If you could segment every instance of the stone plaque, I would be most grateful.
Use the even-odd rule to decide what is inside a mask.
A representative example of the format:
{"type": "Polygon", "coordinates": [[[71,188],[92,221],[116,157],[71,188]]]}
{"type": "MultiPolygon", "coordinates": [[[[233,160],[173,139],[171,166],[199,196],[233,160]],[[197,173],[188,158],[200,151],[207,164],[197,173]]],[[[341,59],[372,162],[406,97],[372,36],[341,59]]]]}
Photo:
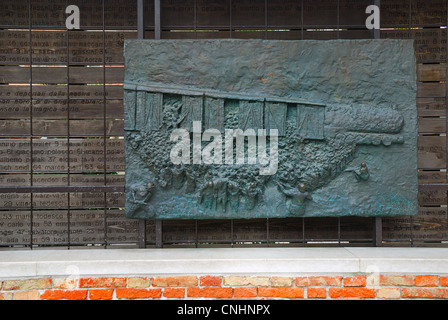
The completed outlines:
{"type": "Polygon", "coordinates": [[[298,136],[304,139],[319,140],[324,140],[324,120],[325,112],[324,108],[317,106],[303,105],[299,105],[297,109],[297,122],[298,136]]]}
{"type": "Polygon", "coordinates": [[[184,219],[307,217],[332,216],[392,216],[417,214],[417,140],[416,65],[412,40],[270,41],[272,40],[125,40],[124,116],[126,164],[126,216],[130,218],[184,219]]]}
{"type": "Polygon", "coordinates": [[[286,119],[287,109],[287,104],[285,103],[266,102],[265,107],[265,125],[266,129],[277,129],[279,136],[285,136],[286,119]]]}

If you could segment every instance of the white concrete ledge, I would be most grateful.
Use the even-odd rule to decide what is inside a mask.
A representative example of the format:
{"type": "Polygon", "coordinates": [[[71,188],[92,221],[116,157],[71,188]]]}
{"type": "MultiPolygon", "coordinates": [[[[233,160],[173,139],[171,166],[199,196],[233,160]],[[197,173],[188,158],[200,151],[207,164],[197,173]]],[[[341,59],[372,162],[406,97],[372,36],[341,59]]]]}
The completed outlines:
{"type": "Polygon", "coordinates": [[[57,276],[90,275],[189,275],[212,274],[227,275],[231,274],[284,275],[311,274],[380,273],[448,274],[448,248],[218,248],[187,249],[125,249],[81,250],[38,250],[0,251],[0,279],[24,277],[57,276]]]}

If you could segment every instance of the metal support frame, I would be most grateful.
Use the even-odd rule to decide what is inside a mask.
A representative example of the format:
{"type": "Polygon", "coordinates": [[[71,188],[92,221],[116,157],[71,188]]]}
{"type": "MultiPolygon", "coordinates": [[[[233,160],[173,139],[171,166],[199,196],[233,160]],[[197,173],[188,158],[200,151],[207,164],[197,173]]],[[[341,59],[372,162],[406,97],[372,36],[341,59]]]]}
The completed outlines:
{"type": "MultiPolygon", "coordinates": [[[[137,0],[137,27],[138,25],[137,35],[138,39],[145,39],[144,33],[145,31],[144,24],[144,9],[143,0],[137,0]]],[[[382,217],[373,217],[373,239],[372,241],[374,246],[382,246],[382,217]]],[[[157,40],[161,39],[160,0],[154,0],[154,39],[157,40]]],[[[146,248],[146,220],[139,220],[138,242],[140,248],[146,248]]],[[[161,220],[155,219],[155,236],[156,234],[155,244],[156,248],[162,248],[163,244],[162,233],[163,225],[161,220]]],[[[268,22],[267,1],[265,0],[264,21],[265,39],[268,39],[268,22]]],[[[196,26],[197,14],[197,4],[196,0],[194,2],[194,29],[195,39],[197,36],[196,26]]],[[[373,29],[372,34],[372,38],[376,39],[380,38],[380,29],[373,29]]],[[[269,219],[266,219],[266,228],[267,244],[269,247],[269,219]]],[[[338,26],[337,30],[339,39],[339,0],[338,3],[338,15],[337,22],[338,26]]],[[[338,240],[340,244],[340,220],[338,219],[338,240]]],[[[231,228],[232,238],[231,245],[233,248],[233,219],[231,222],[231,228]]],[[[380,0],[372,0],[373,4],[380,7],[380,0]]],[[[303,9],[302,12],[302,21],[301,36],[303,40],[303,9]]],[[[303,236],[305,233],[305,229],[304,225],[305,219],[303,219],[302,227],[303,229],[303,236]]],[[[196,247],[197,245],[197,221],[196,223],[196,247]]],[[[232,32],[231,22],[230,23],[230,35],[232,32]]],[[[230,17],[230,22],[232,18],[230,17]]]]}
{"type": "MultiPolygon", "coordinates": [[[[70,227],[72,226],[70,209],[70,193],[77,193],[88,192],[104,194],[104,203],[106,203],[106,193],[125,192],[125,186],[106,183],[107,174],[106,165],[106,158],[103,159],[104,169],[100,173],[104,175],[104,184],[98,186],[76,185],[70,180],[70,176],[74,174],[70,164],[70,156],[67,160],[68,169],[67,170],[68,180],[66,184],[46,186],[39,186],[33,179],[36,170],[33,166],[33,156],[31,156],[29,173],[31,177],[29,186],[0,186],[0,193],[29,193],[31,199],[29,208],[30,212],[30,225],[28,229],[30,234],[30,241],[25,245],[31,249],[38,245],[33,237],[34,230],[33,213],[40,209],[35,207],[33,199],[35,193],[52,193],[56,192],[67,193],[67,241],[64,240],[64,245],[73,246],[70,239],[70,227]]],[[[144,6],[154,4],[154,39],[161,39],[161,0],[152,1],[136,0],[137,12],[137,35],[139,39],[145,39],[144,6]]],[[[23,29],[28,29],[29,39],[29,58],[30,62],[29,73],[30,98],[33,96],[33,63],[33,50],[32,46],[33,28],[39,28],[32,20],[32,6],[33,0],[28,0],[28,26],[25,25],[23,29]]],[[[367,219],[371,224],[372,237],[368,236],[363,241],[377,247],[383,246],[383,217],[373,217],[367,219]]],[[[146,248],[147,242],[148,220],[138,220],[137,245],[141,248],[146,248]]],[[[156,219],[151,227],[155,229],[155,244],[153,240],[151,244],[158,248],[162,248],[164,244],[163,237],[163,221],[156,219]]],[[[27,138],[30,143],[30,154],[33,155],[33,142],[40,137],[34,134],[33,125],[33,99],[30,99],[29,104],[30,129],[28,134],[21,136],[27,138]]],[[[198,25],[198,11],[199,2],[194,0],[194,19],[193,26],[176,26],[172,28],[194,30],[194,37],[197,38],[197,33],[204,30],[205,26],[198,25]]],[[[304,246],[310,239],[306,235],[309,220],[303,217],[297,229],[302,229],[302,236],[297,239],[287,239],[292,242],[300,242],[304,246]]],[[[419,190],[424,191],[440,190],[448,193],[448,183],[424,183],[419,185],[419,190]]],[[[76,65],[77,62],[70,61],[70,47],[72,45],[69,37],[77,31],[66,30],[66,42],[67,62],[50,63],[56,65],[76,65]]],[[[230,240],[218,240],[233,247],[238,243],[236,235],[238,221],[230,220],[230,230],[231,236],[230,240]]],[[[104,98],[92,98],[104,101],[104,125],[106,129],[106,50],[103,50],[103,69],[104,82],[103,84],[104,98]]],[[[93,26],[88,28],[103,32],[103,48],[105,48],[106,23],[105,18],[105,6],[107,2],[102,0],[102,25],[93,26]]],[[[259,27],[264,33],[264,38],[269,39],[268,1],[264,0],[265,10],[259,13],[264,15],[264,24],[259,27]]],[[[271,241],[276,241],[274,233],[271,228],[276,222],[272,219],[266,219],[266,242],[268,246],[271,241]]],[[[302,21],[295,26],[300,33],[299,38],[303,39],[306,29],[304,21],[304,9],[298,17],[302,21]]],[[[229,26],[230,38],[237,36],[233,31],[232,0],[228,0],[230,7],[229,26]]],[[[104,205],[104,247],[108,247],[107,232],[107,206],[104,205]]],[[[71,122],[70,107],[68,107],[66,115],[67,119],[67,142],[71,139],[71,122]]],[[[410,216],[410,237],[405,239],[413,245],[416,236],[413,234],[414,218],[410,216]]],[[[341,237],[341,218],[338,218],[337,225],[338,239],[328,239],[332,241],[338,240],[339,245],[343,245],[341,237]]],[[[199,235],[200,222],[195,221],[195,246],[200,245],[199,235]]],[[[411,38],[412,18],[412,1],[409,0],[409,38],[411,38]]],[[[381,29],[373,29],[371,33],[371,39],[381,39],[381,29]]],[[[70,98],[71,87],[67,85],[67,106],[77,98],[70,98]]],[[[340,20],[339,18],[340,0],[337,4],[338,11],[337,22],[337,37],[340,38],[339,29],[340,20]]],[[[67,68],[66,80],[68,85],[70,78],[70,68],[67,68]]],[[[380,0],[371,0],[370,3],[380,7],[380,0]]],[[[135,31],[135,27],[124,26],[123,29],[135,31]]],[[[97,137],[107,139],[106,131],[97,137]]],[[[70,143],[67,143],[67,153],[70,154],[70,143]]],[[[400,239],[390,239],[386,237],[387,241],[400,241],[400,239]]],[[[169,229],[170,223],[166,221],[165,228],[169,229]]],[[[45,100],[58,99],[46,96],[45,100]]],[[[164,31],[168,30],[170,26],[164,25],[164,31]]],[[[169,246],[170,242],[166,239],[165,246],[169,246]]],[[[437,241],[443,241],[447,239],[430,239],[437,241]]],[[[305,1],[300,0],[303,9],[305,1]]],[[[104,154],[106,154],[106,144],[104,144],[104,154]]],[[[448,91],[448,82],[444,84],[448,91]]],[[[12,26],[3,26],[7,29],[12,26]]],[[[448,104],[448,95],[445,100],[448,104]]],[[[446,19],[448,23],[448,10],[446,19]]],[[[355,26],[359,29],[363,26],[355,26]]],[[[446,122],[448,127],[448,117],[446,122]]]]}
{"type": "MultiPolygon", "coordinates": [[[[161,39],[160,6],[160,0],[154,0],[154,38],[155,40],[159,40],[161,39]]],[[[162,220],[155,219],[155,224],[156,244],[156,248],[162,248],[163,246],[162,232],[163,228],[163,224],[162,220]]]]}
{"type": "MultiPolygon", "coordinates": [[[[144,11],[143,0],[137,0],[137,38],[140,39],[144,39],[144,11]]],[[[138,244],[139,248],[146,248],[146,220],[139,220],[138,223],[138,244]]]]}
{"type": "Polygon", "coordinates": [[[124,192],[126,187],[122,186],[86,186],[77,186],[71,185],[63,186],[59,186],[18,186],[0,187],[0,193],[42,193],[65,192],[71,193],[82,192],[124,192]]]}
{"type": "MultiPolygon", "coordinates": [[[[381,247],[382,245],[383,240],[382,227],[382,218],[380,217],[375,217],[373,223],[373,235],[374,233],[373,241],[373,245],[376,247],[381,247]]],[[[373,28],[373,38],[376,39],[380,39],[381,35],[380,34],[380,29],[373,28]]],[[[373,3],[375,5],[379,8],[381,7],[380,4],[381,0],[374,0],[373,3]]]]}
{"type": "Polygon", "coordinates": [[[373,245],[376,247],[381,247],[382,245],[382,218],[380,217],[374,217],[374,221],[373,226],[374,224],[373,233],[374,234],[373,245]]]}
{"type": "MultiPolygon", "coordinates": [[[[446,121],[446,128],[448,128],[448,113],[445,107],[445,109],[446,115],[445,113],[446,121]]],[[[446,73],[448,76],[448,55],[446,55],[446,73]]],[[[447,149],[446,154],[446,159],[448,159],[448,137],[446,140],[446,145],[447,149]]],[[[448,106],[448,94],[445,95],[445,106],[448,106]]],[[[447,93],[448,93],[448,81],[445,81],[445,89],[447,93]]],[[[446,24],[448,27],[448,2],[447,5],[447,9],[446,24]]],[[[447,194],[447,202],[448,200],[448,187],[445,183],[446,188],[442,190],[446,190],[447,194]]],[[[448,209],[447,212],[447,218],[446,216],[447,224],[447,229],[448,227],[448,209]]],[[[446,163],[446,167],[445,167],[448,173],[448,160],[446,163]]],[[[448,33],[447,33],[445,41],[448,41],[448,33]]],[[[447,133],[448,133],[448,131],[444,131],[447,133]]]]}
{"type": "MultiPolygon", "coordinates": [[[[29,42],[30,76],[29,84],[30,86],[30,114],[29,112],[30,120],[30,153],[31,157],[30,158],[30,174],[31,178],[30,181],[30,185],[33,186],[33,178],[32,180],[33,174],[33,102],[32,98],[33,92],[33,85],[32,87],[33,79],[33,71],[32,64],[33,66],[32,43],[32,19],[31,8],[32,10],[31,0],[28,0],[28,8],[29,30],[29,42]]],[[[30,193],[30,200],[31,205],[30,212],[30,249],[33,250],[33,236],[34,232],[33,227],[33,193],[30,193]]]]}

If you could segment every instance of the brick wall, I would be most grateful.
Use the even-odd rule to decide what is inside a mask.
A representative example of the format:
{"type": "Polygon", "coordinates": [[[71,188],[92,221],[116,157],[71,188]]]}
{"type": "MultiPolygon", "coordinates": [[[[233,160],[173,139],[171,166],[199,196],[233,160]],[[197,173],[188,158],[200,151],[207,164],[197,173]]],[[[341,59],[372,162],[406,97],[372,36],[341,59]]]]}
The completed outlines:
{"type": "Polygon", "coordinates": [[[54,276],[49,277],[0,280],[0,300],[110,300],[133,299],[196,299],[200,298],[217,299],[381,299],[448,299],[448,276],[437,275],[393,274],[382,275],[374,274],[350,274],[352,275],[292,276],[229,276],[223,275],[149,276],[79,277],[62,278],[54,276]]]}

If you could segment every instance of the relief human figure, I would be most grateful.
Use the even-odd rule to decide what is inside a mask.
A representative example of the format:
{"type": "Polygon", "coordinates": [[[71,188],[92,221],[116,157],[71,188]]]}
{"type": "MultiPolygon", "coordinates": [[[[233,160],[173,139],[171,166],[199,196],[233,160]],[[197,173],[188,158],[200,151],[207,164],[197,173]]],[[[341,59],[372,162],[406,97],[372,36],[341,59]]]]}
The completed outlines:
{"type": "Polygon", "coordinates": [[[365,162],[362,162],[360,167],[359,169],[354,171],[355,176],[357,180],[368,180],[368,179],[370,175],[367,166],[365,162]]]}
{"type": "Polygon", "coordinates": [[[152,182],[148,182],[146,185],[144,184],[135,185],[131,187],[131,194],[130,201],[132,204],[130,209],[130,213],[131,212],[135,213],[138,210],[148,205],[148,201],[151,197],[153,194],[154,185],[152,182]]]}
{"type": "Polygon", "coordinates": [[[175,189],[179,189],[182,188],[183,185],[185,180],[185,171],[183,167],[179,164],[178,164],[171,170],[172,172],[172,180],[173,186],[175,189]]]}
{"type": "Polygon", "coordinates": [[[221,205],[222,212],[225,212],[226,208],[227,198],[227,180],[225,179],[219,179],[214,182],[214,186],[216,191],[216,200],[215,207],[217,210],[218,205],[221,205]]]}
{"type": "Polygon", "coordinates": [[[216,195],[213,181],[209,181],[208,183],[204,185],[200,191],[199,198],[199,202],[204,204],[205,208],[211,209],[215,204],[216,199],[216,195]]]}
{"type": "Polygon", "coordinates": [[[191,193],[195,191],[196,187],[196,176],[197,176],[195,172],[191,167],[187,167],[185,171],[186,182],[185,185],[185,192],[187,193],[191,193]]]}
{"type": "Polygon", "coordinates": [[[230,209],[233,211],[231,212],[237,212],[239,207],[240,195],[240,190],[237,184],[237,183],[231,181],[231,182],[228,183],[228,188],[227,188],[229,195],[228,197],[230,209]]]}
{"type": "Polygon", "coordinates": [[[370,176],[369,170],[368,170],[366,162],[362,162],[359,168],[355,169],[354,168],[350,168],[345,170],[347,172],[353,172],[355,176],[355,177],[359,182],[360,180],[364,181],[368,180],[370,176]]]}
{"type": "Polygon", "coordinates": [[[161,187],[165,189],[170,187],[172,183],[172,173],[170,169],[166,167],[165,167],[160,170],[160,175],[158,179],[161,187]]]}
{"type": "Polygon", "coordinates": [[[130,144],[133,149],[138,149],[142,140],[141,136],[137,134],[130,134],[129,136],[129,140],[130,144]]]}
{"type": "Polygon", "coordinates": [[[289,198],[291,198],[287,200],[287,208],[289,212],[294,214],[301,215],[305,214],[305,204],[306,200],[312,200],[312,196],[306,191],[306,187],[304,183],[300,183],[296,189],[285,189],[281,185],[281,191],[289,198]]]}
{"type": "Polygon", "coordinates": [[[246,208],[249,210],[253,209],[256,205],[257,201],[257,197],[261,192],[260,188],[257,187],[255,183],[250,183],[246,190],[246,208]]]}

